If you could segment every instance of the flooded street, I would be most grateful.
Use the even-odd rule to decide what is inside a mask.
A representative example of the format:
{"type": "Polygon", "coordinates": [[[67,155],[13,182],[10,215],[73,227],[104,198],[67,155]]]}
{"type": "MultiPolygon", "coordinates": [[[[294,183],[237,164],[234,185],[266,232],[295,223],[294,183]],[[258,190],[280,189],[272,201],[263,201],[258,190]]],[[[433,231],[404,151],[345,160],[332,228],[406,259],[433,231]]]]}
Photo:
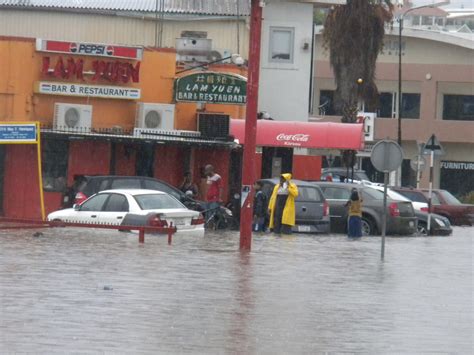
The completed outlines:
{"type": "Polygon", "coordinates": [[[452,237],[387,238],[385,263],[380,261],[380,238],[370,237],[350,242],[345,236],[296,236],[281,238],[268,235],[254,237],[253,252],[247,254],[238,252],[238,233],[208,235],[200,239],[176,235],[171,246],[167,246],[166,237],[147,237],[144,245],[139,245],[137,236],[123,233],[72,229],[42,230],[43,236],[33,237],[34,231],[0,232],[0,353],[26,352],[45,353],[81,352],[174,353],[282,353],[359,352],[376,354],[433,352],[467,354],[473,351],[473,248],[474,228],[456,228],[452,237]]]}

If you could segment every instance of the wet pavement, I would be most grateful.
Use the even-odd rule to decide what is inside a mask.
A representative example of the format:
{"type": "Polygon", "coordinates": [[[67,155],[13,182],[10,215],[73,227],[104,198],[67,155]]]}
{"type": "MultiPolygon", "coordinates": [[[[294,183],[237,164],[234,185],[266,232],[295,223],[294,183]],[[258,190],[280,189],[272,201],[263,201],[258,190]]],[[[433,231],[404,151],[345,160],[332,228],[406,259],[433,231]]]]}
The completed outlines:
{"type": "Polygon", "coordinates": [[[207,235],[203,238],[175,237],[171,246],[167,245],[165,237],[147,237],[144,245],[138,245],[137,236],[122,233],[73,229],[42,230],[43,236],[33,237],[34,231],[0,232],[0,353],[26,352],[43,353],[186,353],[289,354],[330,352],[397,353],[444,353],[467,354],[473,353],[473,249],[474,228],[456,228],[452,237],[387,238],[386,261],[380,262],[380,238],[370,237],[350,242],[345,236],[296,236],[281,238],[270,235],[255,237],[251,254],[238,252],[238,233],[207,235]]]}

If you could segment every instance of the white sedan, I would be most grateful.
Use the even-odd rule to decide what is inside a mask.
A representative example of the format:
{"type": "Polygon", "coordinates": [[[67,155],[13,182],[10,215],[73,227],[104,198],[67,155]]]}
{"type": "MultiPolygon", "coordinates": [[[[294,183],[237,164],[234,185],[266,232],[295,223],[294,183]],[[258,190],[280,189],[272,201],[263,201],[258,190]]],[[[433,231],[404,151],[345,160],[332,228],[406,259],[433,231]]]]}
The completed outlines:
{"type": "Polygon", "coordinates": [[[119,189],[102,191],[92,196],[82,203],[71,208],[55,211],[48,215],[48,221],[59,221],[75,223],[84,223],[132,226],[175,226],[178,233],[200,236],[204,236],[204,219],[199,212],[187,209],[181,202],[166,193],[153,190],[129,189],[119,189]]]}

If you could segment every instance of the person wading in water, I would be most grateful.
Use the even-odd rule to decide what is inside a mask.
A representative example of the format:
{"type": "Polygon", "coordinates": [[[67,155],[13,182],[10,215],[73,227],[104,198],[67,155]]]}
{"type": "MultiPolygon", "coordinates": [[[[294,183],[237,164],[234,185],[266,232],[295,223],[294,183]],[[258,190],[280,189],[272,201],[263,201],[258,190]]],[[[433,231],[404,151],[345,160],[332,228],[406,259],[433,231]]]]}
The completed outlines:
{"type": "Polygon", "coordinates": [[[269,209],[270,219],[269,228],[272,229],[274,233],[280,234],[291,234],[292,228],[295,224],[295,199],[298,195],[298,187],[291,181],[292,175],[288,173],[280,175],[280,183],[275,186],[269,202],[269,209]]]}

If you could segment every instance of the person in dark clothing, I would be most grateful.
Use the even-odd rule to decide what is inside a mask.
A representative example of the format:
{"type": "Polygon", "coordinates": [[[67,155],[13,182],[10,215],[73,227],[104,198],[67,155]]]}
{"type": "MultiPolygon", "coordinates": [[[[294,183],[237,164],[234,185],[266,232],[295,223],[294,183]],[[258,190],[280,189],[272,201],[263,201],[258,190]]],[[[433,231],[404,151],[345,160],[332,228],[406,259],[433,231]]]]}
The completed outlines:
{"type": "Polygon", "coordinates": [[[268,206],[267,196],[263,193],[262,188],[263,187],[261,182],[257,181],[254,185],[255,194],[254,198],[253,211],[253,231],[258,232],[265,232],[266,228],[265,223],[267,212],[267,204],[268,206]]]}
{"type": "Polygon", "coordinates": [[[184,179],[180,186],[178,188],[187,195],[193,198],[197,198],[198,196],[198,189],[196,185],[192,180],[192,176],[191,172],[186,172],[184,175],[184,179]]]}

